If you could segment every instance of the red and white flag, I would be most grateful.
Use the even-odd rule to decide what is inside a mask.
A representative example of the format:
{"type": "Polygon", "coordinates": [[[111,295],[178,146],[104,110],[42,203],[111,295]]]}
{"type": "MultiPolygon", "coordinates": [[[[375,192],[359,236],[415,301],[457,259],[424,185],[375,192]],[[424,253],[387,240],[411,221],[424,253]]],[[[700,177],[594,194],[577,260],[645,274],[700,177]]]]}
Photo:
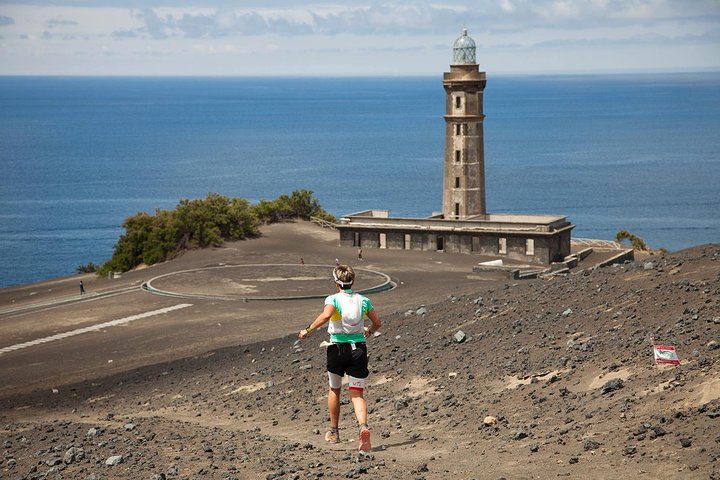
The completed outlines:
{"type": "Polygon", "coordinates": [[[665,346],[655,345],[654,348],[654,355],[656,364],[668,364],[679,365],[680,363],[674,346],[665,346]]]}

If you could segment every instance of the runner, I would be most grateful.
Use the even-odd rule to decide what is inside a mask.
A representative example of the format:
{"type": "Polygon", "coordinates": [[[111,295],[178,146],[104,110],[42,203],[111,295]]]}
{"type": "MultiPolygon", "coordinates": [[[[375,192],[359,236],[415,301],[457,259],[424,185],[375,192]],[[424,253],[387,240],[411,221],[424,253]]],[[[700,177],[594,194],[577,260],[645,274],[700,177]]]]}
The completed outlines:
{"type": "Polygon", "coordinates": [[[352,268],[346,265],[337,265],[333,271],[333,276],[338,293],[325,298],[323,311],[309,326],[299,332],[299,339],[305,339],[311,332],[329,322],[328,329],[330,336],[327,351],[327,368],[329,380],[328,405],[331,426],[324,436],[327,442],[340,443],[339,427],[341,386],[343,375],[348,375],[350,397],[359,426],[359,451],[369,452],[371,448],[370,431],[367,422],[367,407],[364,395],[365,382],[369,373],[368,366],[366,339],[381,327],[380,318],[367,297],[351,292],[355,274],[352,268]],[[372,322],[370,327],[363,326],[366,316],[372,322]]]}

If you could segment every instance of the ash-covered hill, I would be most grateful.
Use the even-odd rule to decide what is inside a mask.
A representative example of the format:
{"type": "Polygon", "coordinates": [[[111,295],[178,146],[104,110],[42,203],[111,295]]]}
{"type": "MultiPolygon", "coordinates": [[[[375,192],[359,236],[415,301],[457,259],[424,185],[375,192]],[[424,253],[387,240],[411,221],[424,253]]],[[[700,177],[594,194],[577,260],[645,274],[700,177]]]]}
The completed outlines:
{"type": "Polygon", "coordinates": [[[269,342],[228,348],[197,357],[147,368],[95,382],[65,387],[70,395],[42,393],[7,399],[2,403],[3,451],[0,468],[1,478],[158,479],[164,478],[271,479],[359,478],[387,479],[604,478],[633,475],[643,478],[720,478],[720,245],[711,245],[612,267],[582,270],[547,280],[517,281],[429,305],[408,305],[405,311],[383,312],[381,294],[373,300],[384,321],[383,333],[370,341],[371,375],[367,393],[374,448],[373,459],[356,460],[356,430],[351,405],[344,403],[340,435],[347,441],[339,446],[326,446],[322,438],[326,423],[324,351],[317,346],[324,336],[316,334],[301,344],[292,336],[269,342]],[[655,366],[652,344],[675,346],[682,363],[678,366],[655,366]]]}

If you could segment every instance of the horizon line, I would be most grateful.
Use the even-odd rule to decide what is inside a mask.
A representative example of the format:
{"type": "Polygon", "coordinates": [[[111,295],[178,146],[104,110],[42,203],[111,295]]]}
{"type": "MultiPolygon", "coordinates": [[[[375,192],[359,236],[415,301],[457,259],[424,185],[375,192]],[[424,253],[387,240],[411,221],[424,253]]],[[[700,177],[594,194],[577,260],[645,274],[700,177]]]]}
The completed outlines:
{"type": "MultiPolygon", "coordinates": [[[[105,74],[99,75],[89,74],[28,73],[0,73],[0,78],[21,77],[68,78],[422,78],[442,76],[440,73],[414,73],[402,74],[398,73],[352,74],[304,74],[300,73],[296,74],[105,74]]],[[[491,75],[496,76],[518,77],[525,76],[601,76],[667,74],[691,74],[720,73],[720,66],[689,70],[659,69],[617,70],[612,69],[602,70],[555,71],[551,70],[543,71],[499,71],[491,75]]]]}

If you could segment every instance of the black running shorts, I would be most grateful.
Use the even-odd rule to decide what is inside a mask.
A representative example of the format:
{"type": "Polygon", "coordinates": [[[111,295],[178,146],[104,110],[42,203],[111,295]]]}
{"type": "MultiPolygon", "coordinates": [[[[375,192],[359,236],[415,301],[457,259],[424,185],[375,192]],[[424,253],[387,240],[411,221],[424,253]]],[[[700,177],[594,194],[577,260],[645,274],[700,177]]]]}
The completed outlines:
{"type": "Polygon", "coordinates": [[[327,349],[327,371],[333,373],[342,377],[346,374],[356,378],[366,378],[369,374],[366,342],[360,343],[337,343],[330,345],[327,349]]]}

